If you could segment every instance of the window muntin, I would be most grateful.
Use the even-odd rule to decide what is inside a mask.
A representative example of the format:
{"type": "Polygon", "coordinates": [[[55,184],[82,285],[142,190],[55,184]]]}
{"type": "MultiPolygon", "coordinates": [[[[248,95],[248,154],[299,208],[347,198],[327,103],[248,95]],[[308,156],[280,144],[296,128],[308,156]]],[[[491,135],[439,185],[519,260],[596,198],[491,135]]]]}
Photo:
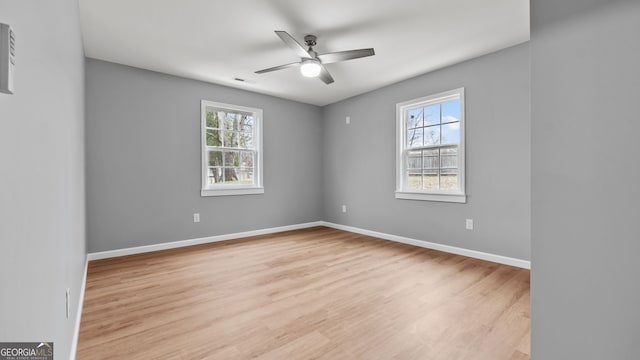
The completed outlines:
{"type": "Polygon", "coordinates": [[[398,129],[397,150],[397,182],[396,197],[408,199],[465,202],[464,181],[464,89],[455,90],[397,104],[397,125],[398,129]]]}
{"type": "Polygon", "coordinates": [[[262,110],[202,100],[203,163],[202,196],[223,195],[233,195],[263,193],[261,170],[261,130],[262,110]]]}

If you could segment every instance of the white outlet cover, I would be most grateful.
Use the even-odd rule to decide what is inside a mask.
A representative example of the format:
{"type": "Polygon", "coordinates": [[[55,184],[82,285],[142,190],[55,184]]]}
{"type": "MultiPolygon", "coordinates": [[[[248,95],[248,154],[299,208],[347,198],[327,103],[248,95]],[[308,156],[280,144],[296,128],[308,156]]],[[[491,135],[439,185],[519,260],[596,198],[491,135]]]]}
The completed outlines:
{"type": "Polygon", "coordinates": [[[350,124],[350,116],[347,116],[345,120],[346,122],[346,124],[350,124]]]}
{"type": "Polygon", "coordinates": [[[473,219],[466,219],[466,229],[469,230],[473,230],[474,226],[474,224],[473,219]]]}
{"type": "Polygon", "coordinates": [[[346,205],[342,205],[342,212],[345,213],[347,212],[347,207],[346,205]]]}
{"type": "Polygon", "coordinates": [[[199,223],[200,221],[200,214],[198,213],[194,213],[193,215],[193,219],[194,223],[199,223]]]}

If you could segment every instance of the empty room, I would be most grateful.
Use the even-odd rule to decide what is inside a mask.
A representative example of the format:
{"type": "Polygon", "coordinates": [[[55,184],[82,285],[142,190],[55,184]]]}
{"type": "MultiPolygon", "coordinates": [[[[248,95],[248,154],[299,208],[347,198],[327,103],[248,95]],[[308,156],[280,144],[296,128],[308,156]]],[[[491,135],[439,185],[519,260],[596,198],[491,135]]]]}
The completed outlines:
{"type": "Polygon", "coordinates": [[[637,359],[640,352],[640,231],[635,225],[640,209],[639,115],[640,77],[640,0],[500,0],[302,1],[0,0],[0,360],[101,359],[483,359],[492,360],[637,359]]]}

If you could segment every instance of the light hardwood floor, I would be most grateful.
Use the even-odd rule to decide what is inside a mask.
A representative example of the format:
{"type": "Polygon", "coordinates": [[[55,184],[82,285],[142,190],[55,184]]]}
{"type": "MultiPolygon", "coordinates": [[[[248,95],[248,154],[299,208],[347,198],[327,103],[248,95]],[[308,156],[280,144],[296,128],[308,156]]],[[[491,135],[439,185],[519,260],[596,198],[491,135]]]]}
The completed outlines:
{"type": "Polygon", "coordinates": [[[77,359],[279,359],[529,359],[530,320],[529,315],[529,271],[522,269],[406,245],[324,227],[315,228],[91,262],[89,266],[77,359]]]}

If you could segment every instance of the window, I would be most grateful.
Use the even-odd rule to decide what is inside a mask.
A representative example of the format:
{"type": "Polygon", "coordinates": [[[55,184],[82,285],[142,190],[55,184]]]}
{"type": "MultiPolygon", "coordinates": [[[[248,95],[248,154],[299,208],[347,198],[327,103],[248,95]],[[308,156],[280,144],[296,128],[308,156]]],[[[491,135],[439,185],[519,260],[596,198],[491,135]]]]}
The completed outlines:
{"type": "Polygon", "coordinates": [[[202,161],[202,185],[201,196],[239,195],[264,193],[262,181],[262,109],[257,109],[202,100],[201,105],[202,161]]]}
{"type": "Polygon", "coordinates": [[[397,104],[396,108],[397,134],[397,173],[396,198],[403,199],[439,201],[466,203],[464,164],[464,88],[438,94],[397,104]]]}

